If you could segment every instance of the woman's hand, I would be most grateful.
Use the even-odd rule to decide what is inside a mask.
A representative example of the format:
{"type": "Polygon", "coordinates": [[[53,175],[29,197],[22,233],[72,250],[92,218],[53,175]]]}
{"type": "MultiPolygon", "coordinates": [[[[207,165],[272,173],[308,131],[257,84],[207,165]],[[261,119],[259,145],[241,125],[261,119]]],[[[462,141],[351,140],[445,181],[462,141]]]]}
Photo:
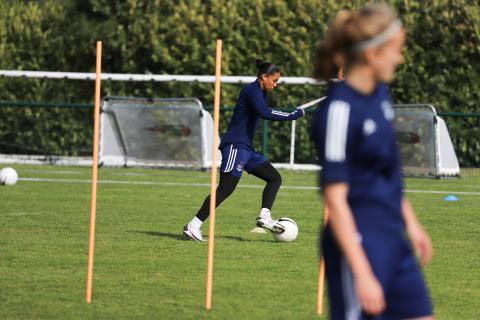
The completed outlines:
{"type": "Polygon", "coordinates": [[[385,301],[384,297],[383,290],[380,284],[373,274],[363,275],[355,278],[355,287],[358,299],[360,304],[362,308],[366,313],[376,315],[382,312],[385,308],[385,301]]]}
{"type": "Polygon", "coordinates": [[[428,235],[418,223],[413,223],[407,227],[407,233],[411,241],[416,254],[418,256],[421,266],[426,266],[431,259],[433,254],[432,244],[430,239],[428,235]]]}
{"type": "Polygon", "coordinates": [[[407,233],[411,241],[416,254],[418,257],[422,266],[426,266],[431,259],[433,254],[432,246],[431,241],[429,237],[420,224],[417,220],[413,209],[410,203],[406,197],[403,197],[402,202],[402,212],[403,218],[405,222],[406,228],[407,233]]]}
{"type": "Polygon", "coordinates": [[[295,110],[300,111],[301,115],[302,118],[305,114],[305,110],[301,108],[298,108],[295,110]]]}

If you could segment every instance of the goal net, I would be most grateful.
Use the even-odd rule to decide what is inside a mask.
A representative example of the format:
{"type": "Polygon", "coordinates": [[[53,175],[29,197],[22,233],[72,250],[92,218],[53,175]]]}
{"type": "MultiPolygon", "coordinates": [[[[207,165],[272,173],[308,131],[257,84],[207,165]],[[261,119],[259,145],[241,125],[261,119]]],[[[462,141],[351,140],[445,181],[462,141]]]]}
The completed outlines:
{"type": "Polygon", "coordinates": [[[430,105],[395,105],[395,124],[396,136],[400,151],[403,164],[403,174],[409,176],[428,176],[432,177],[453,176],[458,176],[460,172],[459,164],[444,120],[438,116],[434,107],[430,105]]]}
{"type": "Polygon", "coordinates": [[[213,131],[213,121],[211,115],[203,109],[201,102],[197,99],[191,98],[156,99],[119,97],[107,97],[102,100],[102,108],[100,136],[99,164],[109,166],[142,166],[207,168],[211,166],[213,131]]]}
{"type": "MultiPolygon", "coordinates": [[[[103,166],[177,167],[210,169],[212,165],[211,159],[213,134],[213,118],[203,107],[201,102],[194,98],[183,98],[155,99],[127,97],[106,97],[102,101],[100,135],[99,164],[103,166]]],[[[299,164],[294,162],[296,126],[294,121],[285,125],[291,125],[290,162],[272,163],[277,168],[300,170],[320,170],[319,166],[314,163],[305,163],[299,164]]],[[[221,153],[217,151],[218,166],[221,161],[221,153]]]]}

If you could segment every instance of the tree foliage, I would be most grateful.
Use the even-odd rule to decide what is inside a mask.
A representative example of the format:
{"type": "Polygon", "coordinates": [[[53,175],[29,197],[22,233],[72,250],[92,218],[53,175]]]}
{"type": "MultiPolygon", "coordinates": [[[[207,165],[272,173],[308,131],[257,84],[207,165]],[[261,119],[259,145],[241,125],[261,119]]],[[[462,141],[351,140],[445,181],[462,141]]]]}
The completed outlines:
{"type": "MultiPolygon", "coordinates": [[[[261,58],[279,64],[284,76],[310,76],[314,49],[336,12],[343,8],[358,8],[366,1],[272,0],[268,1],[216,0],[72,0],[22,1],[5,0],[0,3],[0,69],[94,72],[95,41],[103,40],[103,72],[119,73],[188,74],[206,75],[214,73],[215,38],[223,39],[222,74],[227,75],[253,75],[255,71],[254,59],[261,58]]],[[[408,32],[405,60],[391,88],[395,103],[432,103],[441,111],[475,111],[480,95],[480,4],[466,0],[434,1],[390,0],[408,32]]],[[[93,84],[88,81],[1,78],[0,83],[0,100],[71,102],[93,102],[93,84]]],[[[102,95],[157,97],[197,97],[206,105],[213,105],[213,88],[211,84],[189,83],[144,83],[103,81],[102,95]]],[[[7,120],[0,124],[0,141],[5,141],[7,135],[12,139],[12,125],[21,130],[40,121],[53,124],[61,119],[63,125],[85,129],[77,141],[79,145],[89,145],[91,121],[81,112],[65,112],[61,110],[41,109],[29,110],[35,116],[27,123],[19,123],[18,111],[2,108],[0,117],[7,120]]],[[[321,96],[326,89],[316,86],[280,86],[270,99],[272,106],[294,106],[321,96]]],[[[277,161],[286,161],[289,125],[270,122],[270,158],[277,161]]],[[[302,121],[297,127],[298,133],[297,161],[310,161],[314,155],[309,140],[307,121],[302,121]]],[[[224,84],[222,88],[221,104],[225,106],[234,106],[241,86],[224,84]]],[[[15,143],[45,145],[42,139],[16,139],[15,143]]],[[[52,141],[52,148],[68,149],[58,141],[52,141]]],[[[222,119],[221,130],[225,130],[228,119],[222,119]]],[[[39,131],[40,136],[47,133],[39,131]]]]}

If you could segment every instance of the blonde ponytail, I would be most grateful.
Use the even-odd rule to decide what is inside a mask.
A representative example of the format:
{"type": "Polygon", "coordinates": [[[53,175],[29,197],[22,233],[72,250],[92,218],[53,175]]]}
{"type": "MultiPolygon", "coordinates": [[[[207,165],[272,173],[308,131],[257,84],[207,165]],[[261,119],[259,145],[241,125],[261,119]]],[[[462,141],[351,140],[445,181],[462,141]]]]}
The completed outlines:
{"type": "Polygon", "coordinates": [[[347,26],[353,18],[353,14],[347,10],[343,10],[338,12],[333,22],[330,23],[325,39],[321,41],[316,52],[314,63],[314,68],[313,73],[315,78],[327,80],[335,77],[344,59],[343,49],[346,39],[345,35],[347,26]]]}
{"type": "Polygon", "coordinates": [[[318,79],[328,80],[335,77],[340,67],[347,67],[361,59],[361,52],[354,50],[356,44],[371,38],[385,30],[397,19],[389,6],[384,4],[374,4],[363,7],[355,13],[347,10],[342,10],[338,12],[334,20],[330,24],[326,36],[320,43],[317,49],[314,60],[313,76],[318,79]]]}

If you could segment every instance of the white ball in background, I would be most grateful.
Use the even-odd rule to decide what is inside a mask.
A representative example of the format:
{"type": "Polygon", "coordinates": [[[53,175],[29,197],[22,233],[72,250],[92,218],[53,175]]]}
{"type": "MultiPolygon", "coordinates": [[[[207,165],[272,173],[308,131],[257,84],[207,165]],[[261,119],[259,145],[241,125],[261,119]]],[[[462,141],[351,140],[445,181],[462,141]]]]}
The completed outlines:
{"type": "Polygon", "coordinates": [[[8,167],[4,168],[0,171],[0,184],[3,185],[15,185],[18,179],[18,175],[16,171],[12,168],[8,167]]]}

